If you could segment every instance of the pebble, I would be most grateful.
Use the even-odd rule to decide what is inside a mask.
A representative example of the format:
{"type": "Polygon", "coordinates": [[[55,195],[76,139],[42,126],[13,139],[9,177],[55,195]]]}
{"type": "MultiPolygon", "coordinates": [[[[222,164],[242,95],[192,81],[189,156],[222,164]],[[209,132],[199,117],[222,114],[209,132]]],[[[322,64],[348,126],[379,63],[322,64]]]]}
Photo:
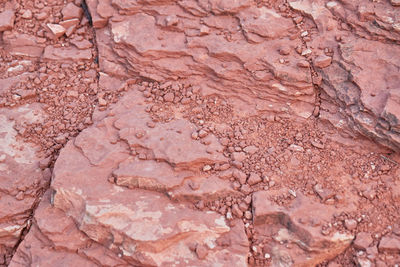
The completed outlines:
{"type": "Polygon", "coordinates": [[[24,198],[24,192],[21,191],[20,190],[16,196],[16,199],[19,200],[23,200],[24,198]]]}
{"type": "Polygon", "coordinates": [[[324,144],[318,141],[312,140],[311,141],[312,146],[313,146],[320,149],[324,149],[324,144]]]}
{"type": "Polygon", "coordinates": [[[289,146],[289,150],[293,151],[294,152],[304,152],[304,148],[298,145],[292,144],[289,146]]]}
{"type": "Polygon", "coordinates": [[[233,177],[237,179],[240,183],[241,184],[245,184],[247,179],[247,175],[243,172],[237,169],[236,168],[233,172],[233,177]]]}
{"type": "Polygon", "coordinates": [[[43,20],[47,18],[48,16],[47,12],[44,11],[36,14],[35,13],[35,18],[38,20],[43,20]]]}
{"type": "Polygon", "coordinates": [[[256,173],[252,172],[251,174],[250,172],[250,175],[247,181],[248,184],[250,185],[254,185],[262,181],[262,178],[256,173]]]}
{"type": "Polygon", "coordinates": [[[252,213],[249,211],[245,211],[244,216],[246,219],[251,220],[252,218],[252,213]]]}
{"type": "Polygon", "coordinates": [[[164,95],[164,101],[169,102],[173,102],[174,98],[174,94],[171,92],[164,95]]]}
{"type": "Polygon", "coordinates": [[[250,194],[252,191],[249,185],[245,184],[241,186],[241,191],[245,194],[250,194]]]}
{"type": "Polygon", "coordinates": [[[29,10],[24,10],[22,11],[22,15],[21,17],[25,19],[31,19],[33,15],[31,10],[27,9],[29,10]]]}
{"type": "Polygon", "coordinates": [[[106,106],[107,105],[107,101],[102,98],[99,98],[98,101],[99,105],[102,106],[106,106]]]}
{"type": "Polygon", "coordinates": [[[197,245],[195,250],[196,254],[199,259],[205,259],[208,253],[208,251],[206,247],[207,246],[201,245],[197,245]]]}
{"type": "Polygon", "coordinates": [[[400,6],[400,0],[390,0],[390,3],[394,6],[400,6]]]}
{"type": "Polygon", "coordinates": [[[243,213],[240,209],[238,205],[239,204],[234,204],[232,207],[232,211],[233,215],[238,216],[236,217],[241,218],[243,217],[243,213]]]}
{"type": "Polygon", "coordinates": [[[208,132],[202,129],[198,132],[198,136],[201,138],[202,138],[206,137],[208,134],[208,132]]]}
{"type": "Polygon", "coordinates": [[[282,46],[279,50],[279,54],[282,55],[288,55],[290,54],[290,50],[291,50],[289,46],[282,46]]]}
{"type": "Polygon", "coordinates": [[[310,49],[306,49],[302,51],[301,54],[302,56],[306,56],[311,54],[312,52],[312,50],[310,49]]]}
{"type": "Polygon", "coordinates": [[[318,56],[314,61],[314,65],[319,68],[325,68],[332,64],[332,58],[323,54],[323,55],[318,56]]]}
{"type": "Polygon", "coordinates": [[[203,168],[203,170],[204,172],[209,171],[213,168],[209,165],[205,165],[203,168]]]}
{"type": "Polygon", "coordinates": [[[259,149],[255,146],[248,146],[243,149],[246,153],[251,154],[251,155],[256,153],[258,150],[259,149]]]}
{"type": "Polygon", "coordinates": [[[246,158],[246,154],[243,152],[236,152],[232,153],[232,160],[240,162],[244,161],[246,158]]]}
{"type": "Polygon", "coordinates": [[[207,25],[202,25],[200,28],[200,36],[208,35],[210,31],[209,27],[205,26],[207,25]]]}
{"type": "Polygon", "coordinates": [[[198,138],[198,132],[196,131],[191,134],[191,138],[194,140],[197,140],[198,138]]]}
{"type": "Polygon", "coordinates": [[[51,33],[54,38],[58,38],[62,36],[66,31],[66,29],[62,26],[58,24],[53,24],[50,23],[46,24],[49,31],[51,33]]]}
{"type": "Polygon", "coordinates": [[[357,228],[357,221],[353,219],[346,219],[344,223],[345,223],[345,225],[346,229],[351,230],[353,230],[357,228]]]}
{"type": "Polygon", "coordinates": [[[298,67],[307,68],[309,68],[310,65],[308,61],[306,60],[300,60],[297,64],[298,67]]]}

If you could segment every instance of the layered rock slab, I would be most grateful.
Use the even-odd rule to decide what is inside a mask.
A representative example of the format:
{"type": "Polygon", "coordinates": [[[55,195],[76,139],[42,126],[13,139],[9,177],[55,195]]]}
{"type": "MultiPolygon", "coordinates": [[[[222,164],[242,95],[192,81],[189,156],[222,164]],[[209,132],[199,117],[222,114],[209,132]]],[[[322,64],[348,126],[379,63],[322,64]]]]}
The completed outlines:
{"type": "Polygon", "coordinates": [[[43,158],[38,157],[39,146],[22,141],[16,129],[23,132],[23,124],[43,121],[45,118],[40,105],[26,105],[13,109],[0,109],[0,204],[2,208],[0,212],[0,263],[3,264],[9,260],[5,258],[13,249],[18,242],[25,228],[29,227],[31,214],[38,203],[40,195],[49,182],[51,173],[47,166],[40,167],[40,162],[43,158]]]}
{"type": "Polygon", "coordinates": [[[312,52],[311,57],[315,69],[319,74],[322,81],[319,85],[322,90],[321,99],[322,100],[320,117],[329,120],[337,127],[342,128],[346,121],[352,129],[381,143],[396,150],[400,149],[398,125],[399,115],[397,108],[399,100],[398,95],[400,84],[399,66],[400,38],[400,23],[399,8],[388,1],[373,3],[366,1],[344,1],[340,2],[330,1],[314,1],[303,0],[289,2],[292,8],[309,18],[315,23],[316,28],[306,29],[313,34],[305,42],[312,52]],[[318,62],[322,56],[328,60],[324,63],[318,62]],[[338,19],[343,22],[338,24],[338,19]],[[332,107],[332,103],[337,107],[332,107]]]}
{"type": "Polygon", "coordinates": [[[301,194],[297,195],[295,200],[287,207],[283,207],[276,204],[272,201],[275,192],[259,191],[252,194],[253,218],[254,226],[257,232],[255,240],[261,240],[264,238],[272,237],[273,241],[267,244],[266,251],[272,258],[272,266],[315,266],[320,263],[332,259],[349,247],[354,238],[352,235],[337,232],[326,234],[321,233],[321,225],[331,221],[335,212],[335,208],[331,206],[322,204],[312,199],[301,194]],[[294,244],[290,249],[285,248],[285,244],[294,244]],[[318,218],[315,218],[315,214],[318,214],[318,218]]]}
{"type": "Polygon", "coordinates": [[[298,68],[297,63],[303,58],[294,51],[295,47],[301,44],[300,39],[295,37],[298,31],[291,19],[284,17],[273,9],[258,7],[253,2],[236,2],[228,4],[211,0],[209,5],[195,1],[163,2],[154,2],[150,5],[143,3],[129,3],[118,1],[91,0],[88,4],[96,31],[96,36],[99,47],[101,72],[118,77],[136,76],[161,82],[175,80],[201,87],[204,94],[216,93],[231,97],[240,103],[244,112],[253,114],[258,111],[295,114],[307,118],[313,113],[315,95],[312,84],[309,68],[298,68]],[[278,51],[284,46],[289,47],[294,52],[284,57],[278,51]],[[105,5],[110,12],[103,14],[98,10],[104,10],[105,5]]]}
{"type": "MultiPolygon", "coordinates": [[[[58,212],[74,224],[78,233],[111,252],[116,257],[132,265],[161,266],[185,265],[208,266],[217,264],[223,266],[247,266],[248,241],[243,223],[236,220],[230,223],[221,215],[212,211],[201,211],[192,208],[195,200],[207,198],[217,198],[230,192],[230,183],[218,182],[219,177],[202,174],[199,163],[210,163],[222,158],[213,150],[206,151],[207,146],[191,139],[192,157],[187,158],[184,164],[177,164],[172,157],[181,144],[178,140],[165,146],[156,146],[157,139],[151,139],[141,146],[132,145],[125,139],[120,139],[120,132],[134,125],[139,129],[157,129],[168,132],[168,128],[162,128],[163,122],[154,128],[147,127],[146,122],[150,120],[150,115],[144,112],[147,106],[140,92],[134,90],[108,111],[95,113],[95,125],[85,130],[74,140],[69,142],[62,151],[55,165],[52,184],[54,209],[45,203],[47,212],[58,212]],[[186,182],[193,180],[201,184],[199,188],[190,188],[186,182]],[[144,151],[150,156],[138,162],[139,151],[144,151]],[[179,203],[167,191],[176,191],[175,195],[182,195],[179,203]],[[201,186],[202,181],[218,185],[210,188],[201,186]],[[156,150],[165,151],[157,158],[158,162],[150,155],[157,155],[156,150]],[[163,172],[151,172],[157,167],[163,172]]],[[[38,212],[35,216],[36,225],[24,242],[35,244],[38,238],[34,237],[39,232],[44,233],[51,240],[59,240],[62,231],[55,231],[52,222],[46,223],[46,213],[38,212]]],[[[87,257],[81,249],[84,245],[76,240],[67,245],[59,243],[55,244],[55,251],[47,251],[44,255],[51,252],[51,257],[57,258],[57,251],[69,245],[68,251],[81,251],[77,254],[67,254],[71,263],[75,258],[84,263],[87,257]]],[[[16,255],[26,254],[27,247],[21,246],[16,255]]],[[[37,263],[44,260],[34,248],[30,252],[38,256],[37,263]]],[[[190,131],[182,131],[181,134],[187,135],[193,130],[188,126],[190,131]]],[[[133,133],[124,137],[137,136],[133,133]]]]}
{"type": "Polygon", "coordinates": [[[42,200],[39,206],[35,211],[35,215],[31,229],[20,245],[9,266],[30,266],[34,265],[41,266],[50,266],[59,265],[70,266],[74,265],[83,266],[129,266],[129,264],[101,245],[89,239],[86,235],[79,231],[72,219],[67,216],[60,210],[52,206],[51,201],[51,192],[47,191],[42,200]]]}

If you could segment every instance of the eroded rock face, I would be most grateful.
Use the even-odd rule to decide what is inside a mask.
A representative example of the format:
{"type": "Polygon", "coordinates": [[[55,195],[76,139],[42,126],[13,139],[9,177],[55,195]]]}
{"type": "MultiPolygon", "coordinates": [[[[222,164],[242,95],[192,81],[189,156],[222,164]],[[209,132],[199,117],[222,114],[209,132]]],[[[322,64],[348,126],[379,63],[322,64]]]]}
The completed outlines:
{"type": "Polygon", "coordinates": [[[307,45],[314,51],[312,56],[315,69],[323,79],[320,85],[322,91],[321,98],[322,102],[321,118],[327,118],[335,125],[342,127],[344,121],[348,122],[351,128],[396,150],[399,149],[398,119],[399,115],[397,108],[400,75],[398,70],[400,33],[399,23],[400,19],[398,8],[386,1],[377,3],[344,1],[339,3],[334,1],[302,1],[289,2],[292,8],[306,15],[315,23],[316,27],[308,40],[307,45]],[[327,56],[332,57],[332,62],[321,63],[320,56],[327,56]],[[332,113],[340,114],[343,119],[332,117],[332,113]],[[334,103],[339,109],[331,107],[329,102],[334,103]],[[346,23],[338,23],[338,19],[346,23]]]}
{"type": "Polygon", "coordinates": [[[36,153],[38,150],[38,146],[24,142],[18,135],[17,129],[24,132],[22,124],[44,121],[44,118],[40,105],[27,105],[12,109],[0,109],[0,197],[0,203],[1,207],[0,218],[0,264],[4,264],[9,261],[8,257],[16,244],[19,241],[23,231],[30,223],[29,219],[40,199],[38,198],[41,194],[43,189],[48,185],[51,174],[50,170],[44,165],[40,166],[40,159],[36,153]]]}
{"type": "MultiPolygon", "coordinates": [[[[307,0],[268,3],[244,0],[234,1],[154,1],[86,0],[82,10],[78,1],[67,1],[48,17],[51,8],[36,2],[32,12],[20,10],[16,13],[8,7],[0,13],[0,29],[4,52],[12,56],[30,59],[11,62],[0,84],[0,93],[7,93],[19,79],[30,76],[29,89],[13,88],[12,100],[37,98],[41,102],[48,102],[42,91],[53,90],[56,103],[47,110],[57,110],[62,127],[50,132],[55,142],[52,153],[64,145],[54,169],[51,188],[43,198],[39,197],[50,180],[49,159],[40,161],[35,154],[36,147],[19,141],[16,131],[24,131],[9,119],[19,120],[37,107],[13,111],[0,110],[0,160],[1,190],[0,253],[9,255],[25,228],[32,226],[15,253],[10,266],[100,266],[313,266],[333,259],[349,247],[356,236],[352,249],[361,251],[349,262],[337,257],[343,266],[380,264],[376,254],[391,263],[398,260],[400,232],[395,228],[400,188],[394,170],[398,163],[382,155],[367,156],[339,148],[314,129],[293,129],[285,117],[308,123],[312,115],[350,133],[359,132],[394,149],[399,149],[399,22],[398,1],[370,2],[307,0]],[[34,24],[28,31],[13,30],[15,15],[18,28],[22,19],[46,20],[47,29],[34,24]],[[80,113],[84,106],[97,109],[92,120],[72,117],[72,113],[80,113]],[[96,42],[84,35],[90,21],[96,32],[96,42]],[[23,70],[35,71],[36,60],[42,63],[37,78],[23,70]],[[384,237],[370,235],[374,223],[384,237]],[[67,143],[71,129],[81,133],[67,143]],[[40,205],[31,219],[32,211],[40,200],[40,205]],[[65,75],[59,68],[78,75],[65,75]]],[[[7,103],[4,97],[0,104],[19,105],[18,101],[7,103]]],[[[11,261],[3,256],[0,265],[11,261]]]]}
{"type": "Polygon", "coordinates": [[[315,96],[309,68],[298,68],[296,64],[302,60],[302,56],[293,51],[295,47],[301,45],[301,41],[298,37],[298,30],[292,20],[277,13],[274,9],[265,7],[258,8],[251,1],[211,1],[207,4],[194,1],[162,2],[154,2],[150,5],[139,3],[128,3],[124,1],[101,1],[87,1],[97,33],[97,41],[99,45],[101,71],[121,77],[126,77],[133,74],[158,81],[177,80],[200,87],[205,94],[215,93],[236,98],[246,107],[243,111],[252,114],[258,111],[294,114],[308,118],[313,112],[315,96]],[[290,52],[290,56],[282,56],[279,52],[283,47],[290,52]],[[99,13],[107,5],[108,14],[99,13]]]}
{"type": "Polygon", "coordinates": [[[298,194],[296,199],[288,208],[284,208],[270,201],[274,193],[266,191],[259,191],[252,194],[253,217],[253,221],[260,240],[272,236],[274,241],[270,242],[265,249],[271,254],[273,266],[314,266],[328,259],[332,259],[345,250],[353,240],[354,236],[337,232],[324,236],[321,232],[320,225],[331,220],[335,212],[335,208],[331,206],[322,204],[310,198],[298,194]],[[289,242],[298,245],[293,248],[287,249],[283,244],[289,242]],[[318,213],[318,219],[314,216],[318,213]]]}
{"type": "MultiPolygon", "coordinates": [[[[66,247],[71,252],[65,260],[70,263],[76,259],[85,263],[86,252],[82,251],[78,255],[72,252],[94,242],[98,243],[114,253],[115,257],[128,264],[152,266],[191,265],[209,266],[216,264],[224,266],[243,266],[247,265],[248,241],[242,222],[238,220],[228,223],[224,216],[212,211],[204,211],[193,209],[193,203],[200,199],[214,199],[231,193],[230,185],[216,176],[211,176],[200,173],[199,165],[219,163],[224,158],[220,152],[205,149],[217,147],[211,141],[207,146],[189,137],[195,126],[175,120],[149,128],[146,123],[152,120],[147,112],[144,98],[137,89],[129,94],[110,110],[97,115],[99,119],[94,126],[83,131],[75,140],[68,143],[59,156],[53,173],[54,209],[44,202],[35,216],[36,225],[24,242],[34,247],[41,241],[36,238],[34,233],[39,231],[50,239],[57,248],[66,247]],[[57,243],[64,234],[61,228],[71,229],[69,221],[74,222],[76,235],[86,236],[78,242],[74,236],[68,237],[75,241],[65,244],[57,243]],[[53,222],[46,223],[49,213],[62,214],[60,220],[67,215],[69,219],[61,224],[53,222]],[[192,152],[184,158],[180,156],[186,146],[192,152]],[[163,144],[161,136],[168,137],[170,142],[163,144]],[[136,156],[141,153],[147,155],[140,160],[136,156]],[[180,134],[182,138],[175,138],[174,133],[180,134]],[[198,188],[189,187],[197,182],[198,188]]],[[[19,252],[14,264],[18,265],[22,259],[21,254],[30,252],[37,255],[36,263],[44,261],[45,254],[56,261],[57,253],[48,251],[49,244],[44,243],[43,253],[37,248],[25,248],[19,252]]]]}
{"type": "Polygon", "coordinates": [[[119,1],[91,0],[88,4],[97,34],[100,56],[100,67],[103,72],[122,77],[133,75],[160,81],[175,80],[200,86],[205,94],[216,93],[238,99],[246,113],[268,112],[291,114],[308,117],[313,113],[329,121],[338,128],[349,128],[398,150],[399,146],[397,103],[397,93],[399,86],[398,61],[400,28],[398,7],[386,1],[375,4],[364,2],[306,1],[289,1],[289,8],[259,6],[247,1],[217,1],[201,2],[193,1],[138,3],[119,1]],[[303,58],[313,62],[312,72],[303,58]],[[322,90],[322,94],[314,92],[313,84],[322,90]]]}

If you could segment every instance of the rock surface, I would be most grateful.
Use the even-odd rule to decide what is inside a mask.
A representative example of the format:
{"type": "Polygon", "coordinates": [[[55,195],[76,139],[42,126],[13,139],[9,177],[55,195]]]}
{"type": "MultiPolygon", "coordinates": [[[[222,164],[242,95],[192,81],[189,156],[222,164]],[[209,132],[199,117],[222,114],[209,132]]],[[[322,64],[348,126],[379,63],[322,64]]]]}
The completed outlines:
{"type": "Polygon", "coordinates": [[[110,9],[115,8],[106,22],[96,26],[97,11],[108,1],[87,1],[95,25],[97,42],[103,44],[99,47],[101,70],[120,77],[123,73],[114,68],[124,69],[124,72],[159,81],[174,80],[200,87],[205,94],[215,93],[236,98],[243,107],[243,112],[254,114],[259,111],[295,114],[307,118],[312,114],[315,96],[309,69],[297,69],[297,62],[303,58],[294,52],[283,64],[284,57],[279,54],[281,46],[288,46],[292,49],[301,44],[295,25],[290,19],[279,14],[273,9],[264,7],[258,8],[247,1],[228,2],[212,1],[208,5],[191,1],[182,1],[168,4],[168,9],[162,2],[149,5],[133,4],[117,1],[110,9]],[[126,15],[119,18],[118,12],[126,15]]]}
{"type": "MultiPolygon", "coordinates": [[[[170,193],[172,189],[177,190],[190,180],[201,183],[205,180],[196,168],[199,164],[218,162],[218,157],[209,156],[203,152],[205,145],[190,139],[191,126],[187,124],[179,128],[172,128],[168,123],[149,129],[156,132],[147,132],[138,139],[137,132],[146,127],[145,122],[151,119],[145,111],[146,106],[137,90],[121,99],[117,105],[107,113],[114,113],[96,122],[94,126],[83,131],[75,140],[68,143],[61,153],[55,166],[52,184],[54,192],[54,208],[60,209],[74,221],[80,231],[94,241],[104,245],[128,263],[152,266],[168,266],[172,264],[205,265],[221,264],[227,267],[233,260],[239,267],[247,263],[248,242],[243,225],[239,220],[230,227],[223,216],[215,212],[197,211],[192,209],[190,203],[176,203],[159,192],[172,196],[178,193],[170,193]],[[168,138],[168,129],[173,129],[184,137],[175,140],[173,134],[169,138],[171,142],[160,144],[160,137],[153,133],[163,133],[168,138]],[[178,140],[187,141],[191,154],[182,163],[179,156],[182,145],[178,140]],[[139,161],[134,159],[139,148],[150,157],[139,161]],[[208,252],[200,256],[194,252],[193,248],[201,246],[208,252]],[[227,239],[228,244],[223,246],[218,245],[218,239],[227,239]],[[145,140],[147,135],[154,138],[145,140]],[[130,134],[126,135],[128,129],[130,134]]],[[[203,192],[203,197],[216,198],[225,193],[225,187],[217,187],[211,192],[203,192]]],[[[35,214],[36,221],[45,220],[41,215],[35,214]]],[[[191,192],[186,192],[185,199],[190,200],[191,192]]],[[[47,225],[39,226],[42,232],[47,230],[47,225]]],[[[212,179],[219,180],[215,175],[212,179]]]]}
{"type": "Polygon", "coordinates": [[[11,0],[0,3],[0,164],[0,266],[361,266],[396,266],[399,262],[400,211],[399,151],[399,81],[400,7],[397,1],[333,1],[323,0],[253,1],[195,1],[56,0],[50,1],[11,0]],[[364,136],[386,146],[379,146],[364,136]]]}
{"type": "Polygon", "coordinates": [[[275,242],[268,244],[273,266],[284,266],[293,264],[296,266],[315,266],[323,261],[332,259],[345,250],[353,240],[354,236],[337,232],[325,237],[321,232],[320,225],[330,221],[336,211],[333,207],[321,204],[303,196],[299,195],[289,208],[283,208],[269,201],[273,193],[266,191],[258,191],[252,195],[253,219],[256,231],[260,234],[258,238],[263,239],[268,235],[272,235],[275,242]],[[295,243],[298,247],[290,249],[285,249],[284,243],[295,243]],[[318,214],[318,219],[314,218],[314,214],[318,214]]]}
{"type": "Polygon", "coordinates": [[[37,105],[31,106],[27,105],[12,109],[0,109],[0,175],[1,179],[0,186],[0,204],[1,208],[0,217],[0,265],[8,261],[8,256],[20,239],[25,229],[28,228],[31,222],[31,216],[40,199],[38,198],[48,185],[50,181],[51,173],[47,166],[43,166],[43,170],[39,168],[39,163],[41,159],[37,157],[36,153],[39,149],[38,146],[24,143],[19,137],[16,128],[23,132],[23,128],[15,127],[18,125],[22,125],[26,123],[43,122],[45,118],[41,107],[37,105]]]}

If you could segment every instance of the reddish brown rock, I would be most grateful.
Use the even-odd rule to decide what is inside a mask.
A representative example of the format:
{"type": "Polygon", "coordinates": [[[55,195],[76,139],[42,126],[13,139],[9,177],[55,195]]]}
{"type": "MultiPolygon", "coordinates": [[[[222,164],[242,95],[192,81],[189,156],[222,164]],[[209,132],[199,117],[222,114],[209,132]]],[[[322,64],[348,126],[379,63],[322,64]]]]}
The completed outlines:
{"type": "Polygon", "coordinates": [[[6,10],[0,13],[0,32],[6,31],[12,29],[14,25],[15,15],[13,10],[6,10]]]}
{"type": "Polygon", "coordinates": [[[128,265],[128,263],[100,244],[92,241],[77,228],[73,220],[60,210],[51,206],[51,192],[48,190],[39,206],[35,212],[35,220],[28,234],[20,245],[9,266],[25,266],[29,265],[52,266],[61,264],[66,265],[95,266],[101,262],[101,264],[110,266],[123,265],[128,265]],[[28,259],[25,255],[32,255],[28,259]]]}
{"type": "Polygon", "coordinates": [[[383,236],[379,243],[378,249],[380,252],[384,252],[397,254],[400,253],[400,238],[396,236],[393,235],[389,236],[383,236]]]}
{"type": "MultiPolygon", "coordinates": [[[[286,65],[280,63],[279,48],[289,43],[294,47],[301,43],[300,39],[289,40],[291,33],[297,31],[292,21],[278,14],[275,10],[264,7],[257,7],[248,1],[244,3],[234,2],[231,6],[219,1],[211,1],[209,6],[194,8],[188,2],[171,3],[168,10],[158,2],[144,7],[142,3],[130,4],[120,1],[113,3],[114,9],[132,13],[122,20],[118,19],[116,12],[107,20],[98,14],[97,7],[103,5],[103,1],[93,1],[87,1],[95,27],[100,28],[97,32],[98,43],[108,43],[107,57],[122,57],[131,62],[139,62],[127,67],[133,72],[141,73],[142,76],[159,81],[169,80],[173,77],[181,77],[188,83],[199,86],[204,94],[218,93],[229,97],[234,93],[226,88],[236,88],[241,97],[237,99],[242,112],[253,114],[257,111],[268,111],[295,114],[305,118],[311,116],[315,99],[309,69],[297,69],[296,60],[289,60],[286,65]],[[179,29],[174,31],[166,30],[161,22],[165,18],[172,18],[179,17],[179,22],[170,25],[179,29]],[[218,14],[226,11],[227,16],[206,17],[207,12],[218,14]],[[230,37],[224,38],[218,31],[229,32],[230,37]],[[149,8],[153,11],[144,13],[136,11],[149,8]],[[191,31],[193,26],[188,25],[196,25],[195,36],[191,31]],[[135,52],[125,53],[131,46],[135,52]],[[149,14],[162,14],[162,17],[154,16],[149,14]],[[238,27],[244,29],[242,33],[237,31],[238,27]],[[205,25],[209,30],[201,32],[205,25]],[[150,56],[154,60],[147,60],[150,56]],[[106,33],[111,30],[111,35],[106,33]]],[[[291,54],[294,59],[301,60],[301,55],[291,54]]]]}
{"type": "Polygon", "coordinates": [[[79,23],[79,19],[75,18],[75,19],[64,20],[59,23],[59,25],[63,26],[65,29],[69,29],[70,27],[77,26],[79,23]]]}
{"type": "MultiPolygon", "coordinates": [[[[100,113],[95,116],[95,125],[83,131],[77,138],[66,145],[56,163],[52,187],[55,191],[54,206],[67,214],[78,226],[79,231],[95,242],[109,246],[111,250],[120,255],[122,260],[134,265],[168,265],[180,259],[190,265],[219,263],[225,265],[233,261],[243,266],[247,263],[248,241],[241,221],[235,222],[235,227],[228,226],[223,216],[217,213],[193,210],[184,200],[216,199],[232,195],[233,189],[229,192],[229,182],[215,176],[205,177],[196,177],[192,172],[198,169],[191,169],[190,164],[203,161],[208,153],[203,153],[203,145],[189,138],[193,128],[188,124],[176,124],[183,127],[169,126],[168,122],[165,127],[155,128],[162,136],[170,136],[171,143],[166,146],[162,145],[162,140],[153,132],[144,133],[138,137],[137,130],[131,132],[136,139],[123,135],[126,141],[118,139],[122,129],[151,129],[140,126],[150,118],[145,111],[144,100],[139,91],[134,90],[112,108],[112,116],[100,113]],[[191,156],[184,159],[187,164],[180,164],[175,151],[182,143],[169,134],[169,128],[187,134],[186,143],[191,143],[191,156]],[[151,159],[137,161],[131,153],[147,147],[142,153],[153,152],[147,155],[168,161],[156,162],[151,159]],[[233,241],[227,246],[222,246],[216,241],[221,238],[227,238],[233,241]],[[199,244],[199,249],[194,252],[190,249],[192,243],[199,244]],[[182,183],[192,176],[190,183],[182,183]],[[143,142],[141,146],[134,145],[138,142],[143,142]],[[174,202],[166,196],[180,201],[174,202]],[[172,162],[177,168],[171,168],[172,162]]],[[[44,218],[39,213],[38,218],[44,218]]]]}
{"type": "Polygon", "coordinates": [[[83,9],[70,2],[61,10],[63,17],[64,20],[75,19],[75,18],[80,19],[83,13],[83,9]]]}
{"type": "Polygon", "coordinates": [[[0,215],[0,239],[1,247],[0,258],[8,257],[19,240],[24,228],[28,226],[30,214],[39,200],[36,197],[48,184],[50,180],[48,173],[49,170],[43,171],[38,168],[40,159],[37,154],[39,149],[36,145],[23,142],[18,136],[18,132],[14,128],[17,124],[38,122],[42,124],[45,119],[43,112],[40,106],[36,105],[26,105],[12,109],[0,108],[0,154],[1,158],[0,167],[0,189],[1,193],[0,204],[1,208],[0,215]]]}
{"type": "Polygon", "coordinates": [[[108,8],[110,2],[108,1],[100,1],[100,4],[98,0],[89,0],[87,1],[86,2],[88,7],[91,15],[93,27],[98,28],[102,28],[106,26],[108,21],[108,16],[110,11],[108,8]],[[104,15],[102,16],[98,13],[97,9],[99,9],[100,13],[104,15]],[[100,6],[99,8],[97,7],[100,6]]]}
{"type": "Polygon", "coordinates": [[[360,232],[362,233],[358,233],[355,240],[354,241],[354,247],[357,249],[362,250],[366,250],[373,242],[373,238],[372,240],[371,234],[364,232],[360,232]]]}
{"type": "Polygon", "coordinates": [[[322,55],[315,58],[314,63],[315,66],[319,68],[324,68],[328,67],[331,63],[332,62],[332,58],[328,56],[324,55],[322,55]]]}
{"type": "Polygon", "coordinates": [[[320,118],[330,120],[332,124],[343,129],[351,129],[359,132],[391,148],[398,150],[400,146],[398,132],[395,128],[398,120],[397,115],[391,116],[392,120],[385,116],[385,108],[390,109],[396,101],[395,92],[399,86],[395,81],[399,71],[393,67],[399,60],[399,48],[396,44],[400,37],[400,32],[395,29],[400,16],[388,1],[382,1],[378,6],[366,2],[358,3],[353,2],[343,3],[331,1],[310,1],[306,0],[290,2],[291,7],[312,19],[317,26],[318,33],[314,34],[310,43],[313,47],[317,47],[324,50],[325,55],[317,57],[322,60],[319,64],[314,60],[315,66],[320,66],[316,70],[322,75],[321,87],[327,97],[325,101],[340,106],[342,111],[337,112],[335,116],[330,115],[324,111],[320,113],[320,118]],[[342,36],[338,33],[342,26],[338,21],[338,17],[353,29],[346,30],[347,34],[342,36]],[[340,115],[343,119],[332,119],[340,115]],[[386,42],[378,41],[387,39],[392,41],[386,42]],[[380,21],[377,25],[370,21],[380,21]],[[327,67],[330,60],[332,56],[332,63],[327,67]],[[372,80],[371,73],[375,74],[372,80]]]}
{"type": "Polygon", "coordinates": [[[39,43],[37,38],[31,35],[26,34],[14,33],[7,34],[3,33],[3,40],[5,45],[4,49],[13,55],[33,57],[39,57],[43,54],[44,45],[39,43]]]}
{"type": "Polygon", "coordinates": [[[59,60],[57,61],[64,60],[89,60],[92,58],[92,54],[90,50],[91,49],[86,49],[82,50],[74,47],[61,47],[47,46],[44,50],[42,58],[48,60],[59,60]]]}
{"type": "Polygon", "coordinates": [[[252,173],[254,172],[250,173],[250,175],[247,181],[248,184],[250,185],[254,185],[262,181],[261,176],[256,173],[252,173]]]}
{"type": "Polygon", "coordinates": [[[273,238],[277,243],[272,244],[272,257],[275,264],[283,264],[282,259],[279,255],[286,254],[284,258],[297,266],[312,266],[335,257],[347,248],[353,240],[353,236],[336,232],[328,236],[322,235],[320,225],[331,220],[335,212],[335,208],[330,206],[321,204],[311,199],[299,194],[289,208],[285,208],[277,205],[269,200],[273,194],[266,191],[253,192],[252,201],[253,210],[252,210],[254,226],[258,230],[260,239],[271,233],[273,230],[273,238]],[[298,248],[289,250],[280,245],[286,242],[293,242],[298,244],[298,248]],[[316,223],[314,214],[318,213],[318,219],[319,223],[316,223]]]}
{"type": "Polygon", "coordinates": [[[50,33],[53,37],[54,38],[58,38],[62,36],[66,31],[66,29],[62,26],[58,24],[52,24],[48,23],[46,25],[50,33]]]}

